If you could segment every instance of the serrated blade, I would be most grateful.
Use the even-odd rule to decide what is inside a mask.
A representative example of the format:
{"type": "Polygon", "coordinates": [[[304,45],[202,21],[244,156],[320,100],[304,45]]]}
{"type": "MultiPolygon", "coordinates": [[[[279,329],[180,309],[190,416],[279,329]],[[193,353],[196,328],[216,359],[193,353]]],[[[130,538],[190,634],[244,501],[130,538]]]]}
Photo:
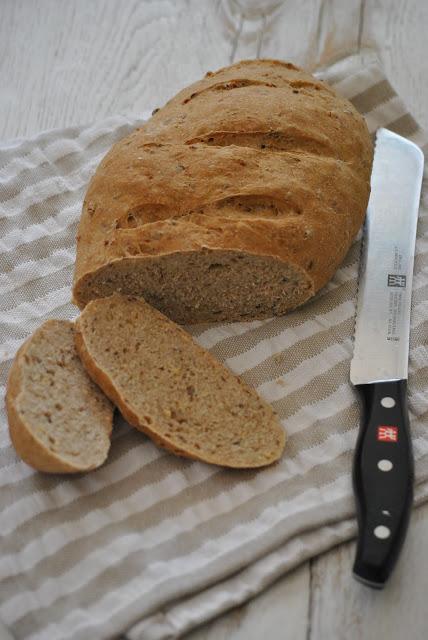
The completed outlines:
{"type": "Polygon", "coordinates": [[[354,354],[351,363],[350,379],[354,385],[383,381],[407,379],[412,279],[417,224],[424,160],[422,151],[412,142],[386,129],[379,129],[377,133],[371,181],[371,193],[366,218],[360,269],[355,332],[354,354]]]}

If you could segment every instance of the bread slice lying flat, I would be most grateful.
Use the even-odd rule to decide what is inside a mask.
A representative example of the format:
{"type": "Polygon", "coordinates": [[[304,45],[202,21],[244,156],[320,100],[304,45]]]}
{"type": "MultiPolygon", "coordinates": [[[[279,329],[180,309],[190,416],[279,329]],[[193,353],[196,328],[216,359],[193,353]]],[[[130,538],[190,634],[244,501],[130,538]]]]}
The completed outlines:
{"type": "Polygon", "coordinates": [[[143,300],[117,295],[92,301],[87,305],[76,323],[75,339],[78,352],[89,374],[121,411],[130,424],[144,432],[160,445],[176,454],[223,466],[241,468],[260,467],[272,463],[281,456],[285,441],[284,432],[271,408],[248,386],[217,361],[205,350],[194,342],[187,333],[143,300]]]}
{"type": "Polygon", "coordinates": [[[100,466],[105,460],[109,451],[114,407],[88,376],[75,350],[73,324],[67,321],[49,320],[36,331],[20,348],[10,371],[6,399],[11,439],[19,456],[32,467],[41,471],[70,473],[87,471],[100,466]]]}

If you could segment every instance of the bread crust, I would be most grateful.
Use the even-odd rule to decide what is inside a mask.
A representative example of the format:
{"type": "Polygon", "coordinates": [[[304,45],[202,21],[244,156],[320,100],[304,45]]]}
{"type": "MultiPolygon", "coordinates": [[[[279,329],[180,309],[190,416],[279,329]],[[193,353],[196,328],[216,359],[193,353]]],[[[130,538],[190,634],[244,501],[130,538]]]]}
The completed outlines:
{"type": "MultiPolygon", "coordinates": [[[[77,464],[72,464],[58,453],[52,451],[32,432],[31,428],[22,418],[18,409],[19,396],[23,391],[23,367],[27,366],[25,362],[25,358],[32,341],[40,330],[48,330],[51,325],[60,322],[70,325],[67,321],[48,320],[20,347],[12,364],[9,374],[6,395],[6,405],[10,436],[14,447],[20,458],[34,469],[48,473],[80,473],[88,471],[99,466],[99,464],[88,467],[77,464]]],[[[112,428],[113,414],[113,406],[111,410],[110,433],[112,428]]]]}
{"type": "Polygon", "coordinates": [[[268,60],[242,61],[211,74],[181,91],[140,128],[113,146],[99,166],[88,187],[79,226],[73,299],[81,308],[98,293],[86,290],[95,274],[102,276],[104,267],[132,259],[149,270],[156,261],[172,254],[229,251],[283,262],[301,272],[310,284],[302,294],[300,304],[325,285],[342,261],[363,221],[370,191],[370,177],[373,148],[364,119],[348,101],[336,95],[331,88],[291,64],[268,60]]]}
{"type": "Polygon", "coordinates": [[[49,473],[75,473],[82,470],[73,466],[67,461],[52,453],[31,431],[23,420],[22,420],[16,407],[16,401],[21,391],[21,373],[22,359],[25,354],[27,345],[24,343],[17,353],[9,374],[6,397],[6,404],[11,441],[17,453],[22,460],[35,469],[49,473]]]}
{"type": "MultiPolygon", "coordinates": [[[[151,418],[151,425],[145,420],[146,416],[142,416],[135,412],[132,405],[132,399],[126,399],[119,391],[112,376],[97,363],[96,356],[92,353],[85,339],[85,334],[82,324],[86,314],[90,314],[97,301],[90,302],[76,322],[75,341],[77,351],[83,364],[92,380],[103,390],[106,395],[118,408],[126,420],[133,426],[147,435],[159,446],[179,456],[232,468],[257,468],[277,461],[281,456],[284,449],[286,438],[284,430],[277,421],[270,406],[261,399],[252,388],[247,385],[244,381],[238,378],[240,385],[253,396],[257,396],[258,401],[266,410],[270,418],[269,428],[272,439],[277,439],[278,443],[275,453],[268,461],[254,461],[250,464],[242,464],[238,462],[220,461],[215,456],[203,455],[198,455],[195,451],[191,451],[187,448],[178,446],[176,442],[173,443],[162,435],[158,426],[151,418]]],[[[154,309],[153,311],[160,321],[168,326],[169,330],[174,332],[179,339],[195,346],[194,340],[184,330],[154,309]]],[[[205,358],[206,366],[221,370],[229,377],[237,377],[224,367],[207,351],[199,347],[201,357],[205,358]]],[[[130,298],[116,294],[110,298],[119,297],[125,301],[130,298]]],[[[138,304],[146,304],[141,298],[138,304]]],[[[100,299],[101,303],[106,302],[100,299]]],[[[162,394],[162,390],[158,391],[162,394]]]]}

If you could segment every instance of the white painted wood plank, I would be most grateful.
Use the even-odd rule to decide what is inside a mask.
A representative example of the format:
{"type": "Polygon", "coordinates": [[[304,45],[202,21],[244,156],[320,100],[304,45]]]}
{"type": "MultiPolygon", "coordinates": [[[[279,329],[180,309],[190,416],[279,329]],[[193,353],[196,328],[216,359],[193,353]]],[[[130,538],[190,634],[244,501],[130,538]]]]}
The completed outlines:
{"type": "Polygon", "coordinates": [[[236,36],[232,53],[231,61],[237,61],[241,59],[251,59],[263,56],[262,49],[264,36],[271,31],[278,12],[278,2],[267,0],[262,1],[258,0],[224,0],[221,4],[221,12],[224,23],[233,24],[236,36]]]}
{"type": "Polygon", "coordinates": [[[136,113],[159,106],[185,85],[199,78],[206,70],[229,64],[233,36],[219,16],[220,0],[127,0],[119,2],[115,0],[39,0],[35,3],[24,0],[2,0],[0,11],[0,138],[4,139],[36,133],[43,129],[87,122],[118,113],[136,113]]]}
{"type": "Polygon", "coordinates": [[[245,58],[266,57],[286,59],[310,69],[357,50],[358,45],[361,11],[361,0],[349,0],[345,3],[341,0],[307,0],[303,3],[299,0],[289,0],[282,2],[271,0],[229,0],[221,3],[222,18],[238,36],[232,55],[233,61],[245,58]]]}
{"type": "Polygon", "coordinates": [[[98,119],[114,113],[138,113],[163,103],[181,87],[198,78],[205,72],[239,59],[258,55],[287,58],[311,68],[320,62],[355,48],[358,34],[359,0],[350,0],[344,9],[341,0],[309,0],[303,4],[296,0],[280,3],[269,0],[168,0],[115,2],[111,0],[75,0],[71,3],[64,0],[40,0],[37,4],[19,0],[2,0],[0,73],[2,88],[0,95],[0,137],[4,139],[20,135],[27,135],[49,127],[62,126],[98,119]]]}
{"type": "Polygon", "coordinates": [[[273,640],[306,640],[306,624],[308,609],[308,602],[304,596],[309,592],[309,573],[306,566],[302,566],[244,605],[231,611],[185,636],[184,640],[259,640],[264,637],[273,640]]]}
{"type": "Polygon", "coordinates": [[[298,0],[288,0],[277,6],[276,10],[268,16],[272,27],[265,30],[261,48],[261,56],[286,59],[311,70],[318,66],[334,60],[357,50],[361,15],[361,0],[313,0],[302,2],[298,0]]]}
{"type": "Polygon", "coordinates": [[[387,638],[389,640],[422,640],[428,636],[428,617],[426,601],[426,595],[428,591],[428,556],[427,549],[428,527],[428,504],[414,511],[407,538],[395,571],[385,589],[381,591],[374,591],[355,581],[351,576],[355,547],[354,543],[343,545],[334,552],[321,557],[313,564],[312,583],[313,587],[312,598],[311,640],[323,640],[331,638],[345,638],[349,640],[370,640],[387,638]]]}
{"type": "Polygon", "coordinates": [[[405,101],[413,114],[423,127],[428,128],[428,67],[427,44],[428,20],[428,2],[424,0],[367,0],[365,5],[362,35],[362,45],[376,48],[385,71],[398,93],[405,101]]]}

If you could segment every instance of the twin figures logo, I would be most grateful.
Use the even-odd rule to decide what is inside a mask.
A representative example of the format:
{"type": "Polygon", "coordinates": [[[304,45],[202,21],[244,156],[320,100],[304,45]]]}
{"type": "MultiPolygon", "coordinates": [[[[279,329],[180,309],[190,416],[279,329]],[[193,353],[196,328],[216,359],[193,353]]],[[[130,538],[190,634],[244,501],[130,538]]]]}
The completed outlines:
{"type": "Polygon", "coordinates": [[[383,442],[398,442],[398,427],[394,426],[389,426],[382,425],[384,426],[378,426],[377,433],[377,440],[383,442]]]}
{"type": "Polygon", "coordinates": [[[403,288],[407,287],[406,286],[406,275],[394,274],[388,274],[388,282],[387,280],[388,287],[403,288]]]}

